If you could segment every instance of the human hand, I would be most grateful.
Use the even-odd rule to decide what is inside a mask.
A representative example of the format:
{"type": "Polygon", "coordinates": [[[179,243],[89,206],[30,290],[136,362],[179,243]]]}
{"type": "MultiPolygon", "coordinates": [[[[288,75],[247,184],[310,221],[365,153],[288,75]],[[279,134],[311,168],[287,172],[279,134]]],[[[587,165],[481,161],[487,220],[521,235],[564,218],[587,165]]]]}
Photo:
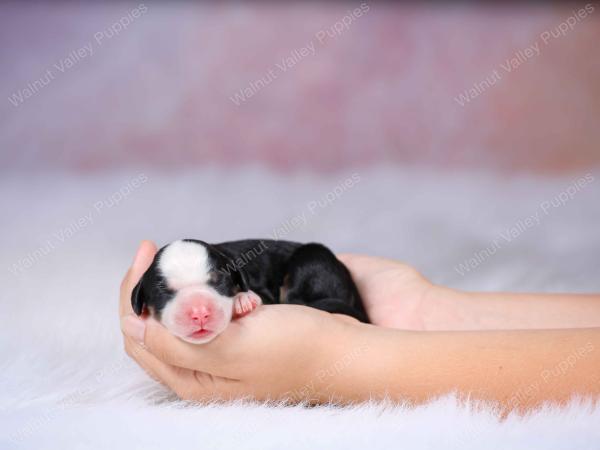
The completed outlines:
{"type": "Polygon", "coordinates": [[[375,325],[392,328],[411,330],[426,330],[426,318],[430,304],[427,300],[436,287],[412,267],[394,260],[357,254],[339,254],[338,259],[343,262],[350,271],[357,286],[370,320],[375,325]]]}
{"type": "MultiPolygon", "coordinates": [[[[263,400],[297,400],[324,401],[342,394],[339,386],[346,386],[335,381],[340,374],[335,371],[327,371],[333,362],[339,361],[357,347],[350,338],[356,328],[365,325],[339,320],[333,315],[311,308],[295,305],[264,305],[245,317],[232,321],[224,332],[207,344],[197,345],[185,342],[172,335],[159,323],[151,318],[141,319],[134,315],[130,303],[131,291],[151,262],[156,252],[156,245],[145,240],[141,245],[133,264],[122,282],[120,296],[120,314],[126,352],[153,377],[169,387],[181,398],[195,400],[241,398],[246,397],[263,400]]],[[[345,365],[346,375],[352,363],[345,365]]]]}
{"type": "MultiPolygon", "coordinates": [[[[394,330],[355,322],[338,320],[334,315],[297,305],[267,305],[236,321],[210,343],[197,345],[181,341],[152,319],[141,320],[133,314],[129,301],[132,288],[152,261],[156,248],[152,243],[144,242],[122,284],[120,308],[126,352],[152,375],[176,392],[181,399],[203,400],[244,398],[317,402],[338,401],[344,403],[381,398],[418,403],[452,392],[474,399],[497,402],[507,409],[536,407],[550,400],[564,403],[573,394],[599,396],[598,384],[593,375],[600,361],[593,352],[578,361],[582,370],[570,371],[559,377],[551,376],[553,368],[560,367],[574,352],[600,345],[599,329],[465,332],[442,332],[424,333],[394,330]],[[521,405],[513,403],[510,393],[539,380],[541,367],[548,368],[549,380],[521,405]],[[465,364],[474,355],[478,357],[475,364],[465,364]],[[552,351],[531,351],[537,348],[546,348],[552,351]]],[[[392,261],[355,255],[343,255],[339,258],[349,265],[374,321],[383,322],[384,305],[373,304],[382,298],[390,302],[389,315],[397,313],[398,303],[411,302],[436,305],[429,292],[434,287],[411,268],[392,261]]],[[[413,317],[423,317],[418,307],[413,317]]]]}

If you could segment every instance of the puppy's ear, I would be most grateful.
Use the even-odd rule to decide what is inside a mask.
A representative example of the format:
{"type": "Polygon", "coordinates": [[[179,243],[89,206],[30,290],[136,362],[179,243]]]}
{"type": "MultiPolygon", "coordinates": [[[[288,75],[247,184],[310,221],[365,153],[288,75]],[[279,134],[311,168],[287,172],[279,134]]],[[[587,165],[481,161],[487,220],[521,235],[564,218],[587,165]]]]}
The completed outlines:
{"type": "Polygon", "coordinates": [[[247,275],[243,269],[244,268],[237,268],[235,272],[234,272],[236,279],[236,281],[240,288],[242,292],[248,292],[249,290],[249,286],[248,279],[247,275]]]}
{"type": "Polygon", "coordinates": [[[249,290],[248,277],[244,270],[240,267],[238,267],[234,260],[217,248],[217,246],[208,244],[203,242],[206,247],[211,249],[221,257],[225,261],[225,265],[233,269],[231,273],[234,281],[240,288],[242,292],[248,292],[249,290]]]}
{"type": "Polygon", "coordinates": [[[134,311],[136,315],[140,316],[142,313],[146,304],[142,288],[143,276],[133,290],[131,296],[131,304],[134,311]]]}

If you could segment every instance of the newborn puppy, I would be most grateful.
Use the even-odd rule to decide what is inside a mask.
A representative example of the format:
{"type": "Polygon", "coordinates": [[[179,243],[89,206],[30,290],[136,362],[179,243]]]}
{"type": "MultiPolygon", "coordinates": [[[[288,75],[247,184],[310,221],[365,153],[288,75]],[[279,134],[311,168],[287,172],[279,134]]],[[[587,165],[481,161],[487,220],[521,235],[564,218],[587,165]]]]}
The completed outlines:
{"type": "Polygon", "coordinates": [[[213,244],[198,240],[184,239],[169,244],[159,250],[152,263],[132,292],[131,300],[133,309],[138,316],[147,311],[175,335],[186,341],[199,344],[208,342],[224,330],[232,319],[249,313],[261,304],[290,303],[306,305],[330,312],[346,314],[364,322],[368,321],[359,293],[347,269],[328,248],[319,244],[305,244],[275,240],[244,240],[213,244]]]}

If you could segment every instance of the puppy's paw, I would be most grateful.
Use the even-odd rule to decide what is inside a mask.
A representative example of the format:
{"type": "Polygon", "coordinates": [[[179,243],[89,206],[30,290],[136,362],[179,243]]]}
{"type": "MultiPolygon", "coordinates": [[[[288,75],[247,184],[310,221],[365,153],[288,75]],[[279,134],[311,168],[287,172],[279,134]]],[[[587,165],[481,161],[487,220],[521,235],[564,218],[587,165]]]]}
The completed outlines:
{"type": "Polygon", "coordinates": [[[242,317],[253,311],[255,309],[262,304],[260,297],[254,292],[250,290],[246,292],[241,292],[237,294],[234,298],[234,307],[233,305],[234,318],[242,317]]]}

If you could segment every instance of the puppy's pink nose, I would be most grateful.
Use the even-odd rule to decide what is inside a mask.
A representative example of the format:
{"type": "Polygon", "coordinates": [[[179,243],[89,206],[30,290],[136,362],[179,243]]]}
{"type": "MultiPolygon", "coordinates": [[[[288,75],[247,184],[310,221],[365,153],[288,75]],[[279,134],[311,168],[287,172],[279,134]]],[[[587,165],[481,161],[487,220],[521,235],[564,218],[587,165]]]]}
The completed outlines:
{"type": "Polygon", "coordinates": [[[189,317],[192,322],[202,326],[207,322],[211,315],[212,311],[207,305],[202,304],[200,305],[195,305],[191,307],[188,313],[189,317]]]}

